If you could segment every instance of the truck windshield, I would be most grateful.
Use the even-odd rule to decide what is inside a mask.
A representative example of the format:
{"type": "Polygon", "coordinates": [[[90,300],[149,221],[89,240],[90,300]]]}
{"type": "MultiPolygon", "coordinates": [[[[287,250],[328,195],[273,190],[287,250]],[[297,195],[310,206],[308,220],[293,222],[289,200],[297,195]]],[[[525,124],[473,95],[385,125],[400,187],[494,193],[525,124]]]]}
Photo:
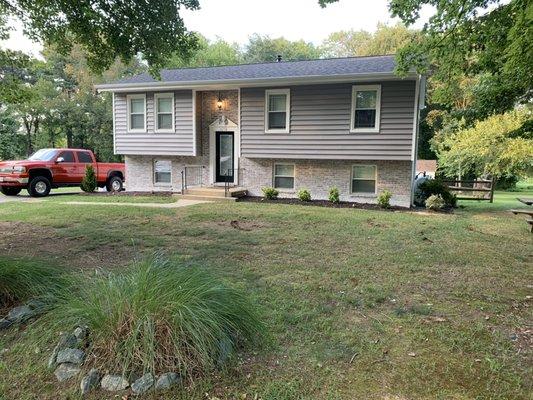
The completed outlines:
{"type": "Polygon", "coordinates": [[[52,161],[57,153],[57,149],[42,149],[37,151],[32,155],[28,158],[28,160],[35,161],[52,161]]]}

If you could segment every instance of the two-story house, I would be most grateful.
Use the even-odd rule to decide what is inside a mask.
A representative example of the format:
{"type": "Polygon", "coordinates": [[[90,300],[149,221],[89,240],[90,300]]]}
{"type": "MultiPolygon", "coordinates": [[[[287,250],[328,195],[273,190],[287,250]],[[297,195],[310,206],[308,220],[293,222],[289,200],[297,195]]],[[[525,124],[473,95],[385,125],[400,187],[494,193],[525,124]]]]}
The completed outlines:
{"type": "Polygon", "coordinates": [[[148,192],[166,190],[185,193],[195,187],[237,186],[251,195],[259,196],[263,187],[277,187],[281,197],[295,197],[299,189],[307,188],[315,199],[327,199],[330,188],[337,187],[343,201],[375,202],[377,195],[386,188],[393,193],[391,204],[409,206],[412,202],[412,186],[415,170],[419,110],[423,102],[424,78],[413,73],[402,79],[394,74],[394,56],[375,56],[183,69],[161,70],[161,81],[144,74],[97,86],[98,90],[113,92],[114,152],[125,156],[128,190],[148,192]]]}

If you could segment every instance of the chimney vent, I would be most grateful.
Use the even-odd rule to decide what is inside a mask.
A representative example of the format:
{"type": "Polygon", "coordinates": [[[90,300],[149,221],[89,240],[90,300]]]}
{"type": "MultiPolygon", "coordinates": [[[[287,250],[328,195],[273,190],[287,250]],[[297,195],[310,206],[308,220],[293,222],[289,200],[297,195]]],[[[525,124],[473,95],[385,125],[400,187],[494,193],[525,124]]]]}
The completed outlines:
{"type": "Polygon", "coordinates": [[[277,61],[278,63],[282,61],[282,55],[277,55],[277,61]]]}

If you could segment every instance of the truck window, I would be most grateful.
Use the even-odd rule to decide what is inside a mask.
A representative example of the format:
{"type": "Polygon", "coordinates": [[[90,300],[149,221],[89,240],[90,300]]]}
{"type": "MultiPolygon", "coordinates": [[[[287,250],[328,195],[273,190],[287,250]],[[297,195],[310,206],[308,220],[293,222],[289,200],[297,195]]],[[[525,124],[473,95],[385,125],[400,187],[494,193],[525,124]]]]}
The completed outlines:
{"type": "Polygon", "coordinates": [[[59,154],[58,158],[61,157],[65,160],[63,162],[67,163],[71,162],[73,163],[75,162],[74,153],[71,151],[64,151],[59,154]]]}
{"type": "Polygon", "coordinates": [[[77,153],[78,157],[78,162],[81,163],[92,163],[93,161],[91,156],[90,153],[86,152],[79,152],[77,153]]]}

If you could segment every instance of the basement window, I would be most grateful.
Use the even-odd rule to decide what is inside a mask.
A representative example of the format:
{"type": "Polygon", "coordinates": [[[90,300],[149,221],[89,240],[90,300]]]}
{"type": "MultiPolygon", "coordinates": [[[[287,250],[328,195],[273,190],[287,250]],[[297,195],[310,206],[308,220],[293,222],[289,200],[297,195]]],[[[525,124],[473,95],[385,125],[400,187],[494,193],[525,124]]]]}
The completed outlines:
{"type": "Polygon", "coordinates": [[[277,189],[294,189],[295,164],[274,164],[274,187],[277,189]]]}
{"type": "Polygon", "coordinates": [[[171,185],[171,169],[172,163],[168,160],[154,160],[154,183],[161,185],[171,185]]]}
{"type": "Polygon", "coordinates": [[[377,171],[377,167],[374,165],[354,165],[352,168],[352,179],[351,190],[352,194],[376,194],[377,171]]]}

